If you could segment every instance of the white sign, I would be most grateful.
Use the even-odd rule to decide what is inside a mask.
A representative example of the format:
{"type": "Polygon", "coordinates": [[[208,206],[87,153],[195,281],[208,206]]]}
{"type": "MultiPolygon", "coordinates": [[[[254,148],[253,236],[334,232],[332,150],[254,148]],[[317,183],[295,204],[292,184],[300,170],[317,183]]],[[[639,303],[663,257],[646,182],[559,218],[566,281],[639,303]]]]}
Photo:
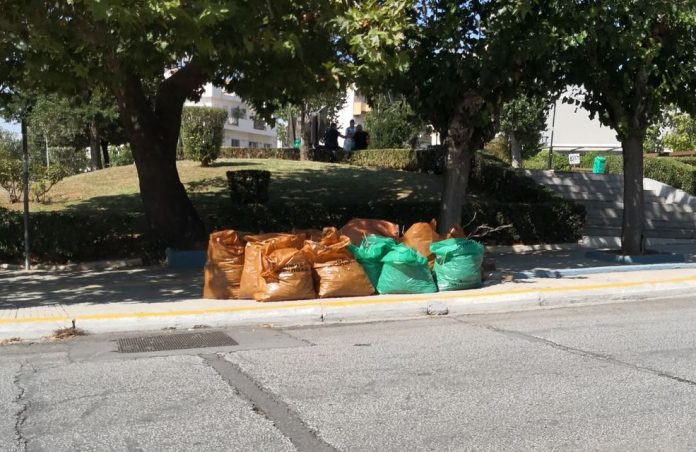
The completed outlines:
{"type": "Polygon", "coordinates": [[[579,165],[580,163],[580,154],[576,153],[570,153],[572,154],[568,154],[568,161],[570,165],[579,165]]]}

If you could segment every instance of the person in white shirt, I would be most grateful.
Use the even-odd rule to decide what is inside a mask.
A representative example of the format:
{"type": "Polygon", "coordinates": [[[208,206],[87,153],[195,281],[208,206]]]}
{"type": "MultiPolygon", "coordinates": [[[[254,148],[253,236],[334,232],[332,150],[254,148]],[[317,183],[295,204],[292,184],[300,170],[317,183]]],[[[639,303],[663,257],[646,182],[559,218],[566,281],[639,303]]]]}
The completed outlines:
{"type": "Polygon", "coordinates": [[[348,127],[346,128],[344,138],[345,136],[344,144],[343,148],[345,153],[350,154],[354,147],[354,137],[356,130],[355,125],[355,121],[351,119],[348,127]]]}

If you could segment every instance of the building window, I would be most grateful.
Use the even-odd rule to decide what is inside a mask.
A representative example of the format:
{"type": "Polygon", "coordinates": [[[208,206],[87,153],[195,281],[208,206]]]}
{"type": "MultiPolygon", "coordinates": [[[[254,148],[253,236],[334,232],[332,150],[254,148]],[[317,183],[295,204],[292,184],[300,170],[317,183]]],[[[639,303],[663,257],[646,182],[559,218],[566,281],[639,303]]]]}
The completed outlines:
{"type": "Polygon", "coordinates": [[[261,130],[265,130],[266,125],[264,121],[262,119],[254,118],[253,119],[253,125],[254,129],[261,130]]]}
{"type": "Polygon", "coordinates": [[[264,144],[264,148],[271,148],[271,144],[265,143],[264,144]]]}
{"type": "Polygon", "coordinates": [[[249,148],[257,148],[259,147],[259,143],[257,142],[250,141],[249,144],[249,148]]]}
{"type": "Polygon", "coordinates": [[[230,139],[230,147],[240,147],[240,140],[238,139],[230,139]]]}

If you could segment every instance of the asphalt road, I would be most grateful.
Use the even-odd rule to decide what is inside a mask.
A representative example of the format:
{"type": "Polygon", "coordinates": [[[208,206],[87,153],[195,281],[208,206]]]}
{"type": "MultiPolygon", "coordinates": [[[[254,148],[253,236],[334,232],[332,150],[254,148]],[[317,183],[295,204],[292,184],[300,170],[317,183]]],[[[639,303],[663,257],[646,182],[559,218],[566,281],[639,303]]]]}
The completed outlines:
{"type": "Polygon", "coordinates": [[[119,450],[243,451],[328,450],[365,451],[446,450],[696,450],[696,303],[691,300],[664,300],[502,314],[459,317],[444,316],[414,321],[282,329],[232,329],[224,331],[239,343],[235,346],[141,353],[117,353],[117,336],[88,336],[62,343],[0,346],[0,451],[119,450]]]}

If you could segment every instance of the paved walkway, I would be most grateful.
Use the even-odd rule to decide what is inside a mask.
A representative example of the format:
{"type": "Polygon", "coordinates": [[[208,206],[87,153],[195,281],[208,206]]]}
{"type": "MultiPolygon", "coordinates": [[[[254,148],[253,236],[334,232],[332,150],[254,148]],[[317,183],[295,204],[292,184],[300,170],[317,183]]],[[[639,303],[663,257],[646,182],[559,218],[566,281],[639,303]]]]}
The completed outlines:
{"type": "MultiPolygon", "coordinates": [[[[380,296],[273,303],[260,303],[244,300],[200,300],[202,289],[202,272],[197,270],[176,270],[160,267],[149,267],[104,271],[0,271],[0,338],[17,336],[35,338],[50,334],[51,330],[69,325],[72,319],[80,327],[96,332],[173,327],[190,327],[198,324],[215,325],[242,324],[290,324],[352,320],[366,320],[431,314],[488,312],[531,308],[565,302],[592,302],[684,293],[688,294],[696,289],[696,267],[657,271],[653,269],[626,273],[605,272],[560,278],[514,278],[514,273],[532,270],[570,268],[579,269],[618,265],[585,258],[583,248],[564,251],[539,251],[523,253],[487,253],[499,269],[481,289],[423,295],[380,296]]],[[[696,262],[696,245],[664,247],[660,250],[685,252],[688,262],[696,262]]]]}

